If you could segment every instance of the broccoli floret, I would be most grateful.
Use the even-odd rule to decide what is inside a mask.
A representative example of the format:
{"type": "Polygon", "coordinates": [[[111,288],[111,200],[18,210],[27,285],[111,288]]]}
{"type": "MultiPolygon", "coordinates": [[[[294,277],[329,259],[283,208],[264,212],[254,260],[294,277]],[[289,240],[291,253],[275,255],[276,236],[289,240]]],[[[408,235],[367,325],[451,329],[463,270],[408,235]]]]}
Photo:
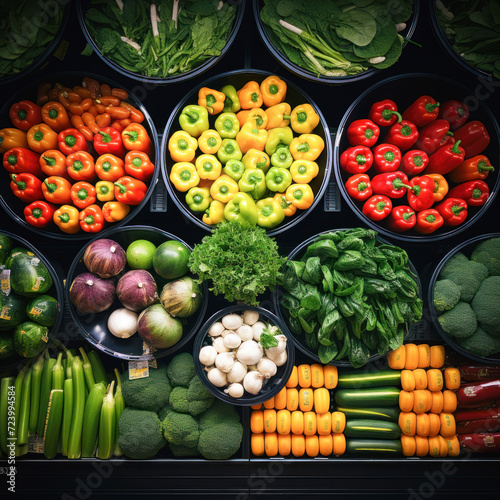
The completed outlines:
{"type": "Polygon", "coordinates": [[[192,378],[196,374],[193,356],[188,352],[176,355],[170,362],[167,367],[167,374],[172,385],[172,387],[182,386],[187,387],[192,378]]]}
{"type": "Polygon", "coordinates": [[[163,422],[167,415],[172,411],[173,411],[172,407],[168,404],[167,405],[160,409],[158,413],[158,416],[161,422],[163,422]]]}
{"type": "Polygon", "coordinates": [[[129,380],[128,370],[122,377],[122,392],[127,407],[132,407],[157,413],[160,409],[168,403],[169,396],[172,389],[164,364],[159,364],[157,368],[149,368],[149,377],[140,379],[129,380]]]}
{"type": "Polygon", "coordinates": [[[162,425],[156,413],[127,407],[123,412],[119,420],[119,431],[118,444],[124,455],[132,459],[147,459],[152,458],[167,444],[162,432],[162,425]]]}
{"type": "Polygon", "coordinates": [[[474,297],[471,303],[472,308],[482,329],[491,335],[500,336],[500,276],[491,276],[483,281],[478,291],[474,297]]]}
{"type": "Polygon", "coordinates": [[[190,415],[171,411],[166,417],[162,425],[165,438],[170,443],[181,445],[191,448],[197,446],[199,434],[198,422],[190,415]]]}
{"type": "Polygon", "coordinates": [[[199,456],[200,454],[198,451],[197,447],[190,448],[183,445],[177,445],[170,443],[169,442],[169,447],[173,455],[176,457],[199,456]]]}
{"type": "Polygon", "coordinates": [[[461,290],[459,286],[452,281],[448,279],[436,281],[434,289],[434,306],[436,310],[441,312],[449,310],[453,308],[460,300],[461,294],[461,290]]]}
{"type": "Polygon", "coordinates": [[[173,409],[175,411],[179,413],[189,413],[188,408],[188,398],[187,400],[188,392],[188,388],[178,386],[173,389],[170,395],[169,399],[169,403],[173,409]]]}
{"type": "Polygon", "coordinates": [[[500,338],[490,335],[480,327],[478,327],[475,333],[470,337],[466,339],[457,339],[457,343],[463,348],[473,354],[484,357],[500,352],[500,338]]]}
{"type": "Polygon", "coordinates": [[[211,407],[215,399],[211,392],[204,386],[198,376],[194,376],[190,381],[187,393],[188,406],[188,410],[191,415],[196,416],[201,414],[211,407]]]}
{"type": "Polygon", "coordinates": [[[220,424],[228,422],[239,423],[240,419],[239,415],[233,405],[223,402],[219,400],[215,400],[211,407],[199,417],[199,424],[200,432],[220,424]]]}
{"type": "Polygon", "coordinates": [[[243,430],[242,423],[231,421],[219,424],[201,431],[198,443],[198,450],[204,458],[214,460],[227,460],[237,452],[241,445],[243,430]]]}
{"type": "Polygon", "coordinates": [[[471,254],[471,260],[485,265],[488,270],[490,276],[500,276],[500,237],[495,238],[492,238],[479,242],[471,254]]]}
{"type": "Polygon", "coordinates": [[[469,303],[460,301],[452,310],[446,311],[437,318],[442,328],[451,336],[461,338],[467,338],[473,335],[477,327],[477,319],[469,303]]]}

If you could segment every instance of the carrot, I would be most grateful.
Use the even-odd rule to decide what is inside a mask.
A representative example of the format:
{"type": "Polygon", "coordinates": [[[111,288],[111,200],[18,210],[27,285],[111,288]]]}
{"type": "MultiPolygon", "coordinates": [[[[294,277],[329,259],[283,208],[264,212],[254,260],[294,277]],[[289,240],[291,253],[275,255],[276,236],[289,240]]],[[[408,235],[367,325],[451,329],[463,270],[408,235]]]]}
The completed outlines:
{"type": "Polygon", "coordinates": [[[82,98],[78,93],[73,90],[68,90],[70,91],[67,91],[65,96],[70,102],[77,103],[81,103],[83,99],[82,98]]]}

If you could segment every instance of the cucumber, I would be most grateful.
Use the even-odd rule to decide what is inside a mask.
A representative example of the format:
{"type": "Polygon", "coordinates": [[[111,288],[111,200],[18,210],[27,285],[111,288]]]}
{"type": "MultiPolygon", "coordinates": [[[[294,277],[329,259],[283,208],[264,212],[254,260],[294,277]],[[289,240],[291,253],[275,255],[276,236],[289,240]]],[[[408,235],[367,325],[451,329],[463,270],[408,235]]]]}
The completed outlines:
{"type": "Polygon", "coordinates": [[[345,437],[356,438],[365,438],[388,439],[396,439],[400,437],[401,431],[397,422],[386,422],[378,420],[366,419],[347,419],[346,426],[344,431],[345,437]]]}
{"type": "Polygon", "coordinates": [[[346,440],[346,453],[353,455],[375,455],[398,456],[402,456],[402,447],[400,439],[364,439],[350,438],[346,440]]]}
{"type": "Polygon", "coordinates": [[[336,409],[338,411],[344,413],[347,419],[352,418],[357,418],[374,419],[378,420],[387,421],[397,422],[399,418],[400,411],[401,410],[397,407],[374,408],[350,408],[338,406],[336,409]]]}
{"type": "Polygon", "coordinates": [[[401,378],[400,376],[401,370],[396,370],[387,369],[374,372],[365,372],[361,370],[357,370],[339,371],[338,380],[338,389],[349,388],[363,388],[387,386],[399,386],[401,378]]]}
{"type": "Polygon", "coordinates": [[[376,388],[354,389],[340,389],[335,392],[335,403],[340,406],[360,408],[380,407],[393,406],[398,405],[400,389],[396,387],[374,387],[376,388]]]}

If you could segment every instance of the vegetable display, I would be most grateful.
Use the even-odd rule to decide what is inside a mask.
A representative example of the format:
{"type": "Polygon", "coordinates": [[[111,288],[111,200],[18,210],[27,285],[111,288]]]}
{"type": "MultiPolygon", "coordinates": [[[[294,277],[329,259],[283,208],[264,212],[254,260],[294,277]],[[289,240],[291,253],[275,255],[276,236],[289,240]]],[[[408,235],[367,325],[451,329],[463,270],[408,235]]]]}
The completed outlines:
{"type": "Polygon", "coordinates": [[[402,248],[378,242],[376,231],[360,228],[322,233],[316,237],[292,260],[288,260],[283,266],[283,276],[280,280],[280,302],[282,313],[286,311],[285,321],[296,338],[324,363],[342,360],[347,357],[353,367],[363,366],[375,351],[380,355],[400,346],[409,326],[422,317],[422,301],[419,297],[419,286],[415,274],[411,271],[407,254],[402,248]]]}

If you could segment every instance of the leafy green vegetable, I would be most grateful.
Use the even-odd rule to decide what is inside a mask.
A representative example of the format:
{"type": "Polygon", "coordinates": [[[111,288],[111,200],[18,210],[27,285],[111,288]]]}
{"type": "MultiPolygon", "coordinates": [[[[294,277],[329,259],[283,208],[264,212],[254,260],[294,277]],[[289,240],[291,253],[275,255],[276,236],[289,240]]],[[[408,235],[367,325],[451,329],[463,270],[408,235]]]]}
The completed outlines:
{"type": "Polygon", "coordinates": [[[265,350],[270,348],[278,346],[279,342],[275,335],[283,333],[279,329],[275,330],[271,330],[268,324],[268,326],[262,330],[259,342],[265,350]]]}

